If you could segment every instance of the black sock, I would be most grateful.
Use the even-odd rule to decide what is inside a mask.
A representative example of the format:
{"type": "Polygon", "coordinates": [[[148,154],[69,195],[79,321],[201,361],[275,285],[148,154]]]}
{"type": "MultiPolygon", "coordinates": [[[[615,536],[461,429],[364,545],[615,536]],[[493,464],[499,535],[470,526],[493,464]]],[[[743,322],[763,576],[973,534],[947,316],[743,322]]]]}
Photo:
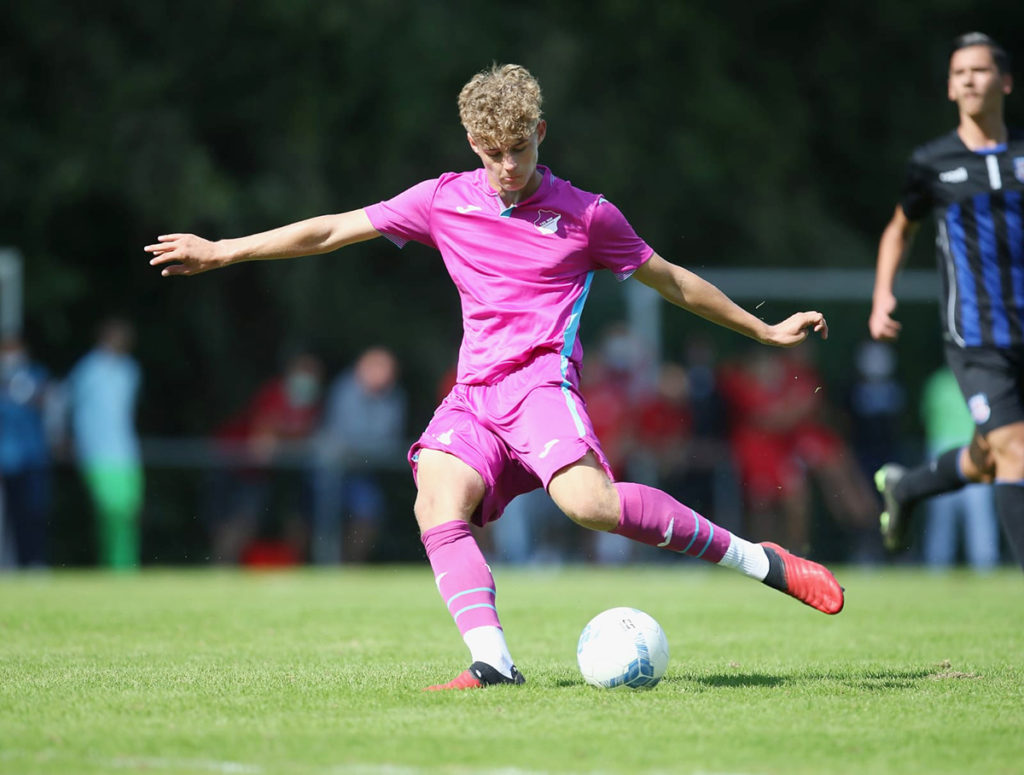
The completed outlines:
{"type": "Polygon", "coordinates": [[[994,490],[995,506],[1003,531],[1006,536],[1017,561],[1024,567],[1024,483],[1004,483],[996,482],[994,490]]]}
{"type": "Polygon", "coordinates": [[[962,448],[954,448],[943,453],[935,460],[928,464],[921,465],[909,470],[894,488],[893,495],[902,506],[910,508],[918,501],[929,496],[961,489],[966,483],[959,469],[958,459],[962,448]]]}

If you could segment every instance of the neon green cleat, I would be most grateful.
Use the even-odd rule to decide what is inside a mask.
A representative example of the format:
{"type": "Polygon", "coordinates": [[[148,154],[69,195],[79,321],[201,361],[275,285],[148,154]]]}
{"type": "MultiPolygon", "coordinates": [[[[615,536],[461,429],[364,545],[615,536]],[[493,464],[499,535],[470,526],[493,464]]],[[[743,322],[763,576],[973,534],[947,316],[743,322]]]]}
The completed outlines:
{"type": "Polygon", "coordinates": [[[911,522],[911,512],[896,499],[894,492],[896,486],[906,473],[906,469],[897,463],[887,463],[874,473],[874,483],[883,500],[884,509],[880,515],[880,528],[885,548],[893,553],[902,551],[909,547],[909,537],[911,522]]]}

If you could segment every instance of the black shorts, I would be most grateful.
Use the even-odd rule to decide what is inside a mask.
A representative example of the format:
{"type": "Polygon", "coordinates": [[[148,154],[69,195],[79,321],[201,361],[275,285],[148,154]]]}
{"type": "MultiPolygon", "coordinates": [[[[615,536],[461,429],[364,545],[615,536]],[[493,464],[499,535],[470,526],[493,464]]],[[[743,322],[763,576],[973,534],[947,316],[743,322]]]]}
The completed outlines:
{"type": "Polygon", "coordinates": [[[1017,422],[1024,422],[1024,347],[1005,348],[983,347],[959,347],[948,342],[945,346],[946,359],[956,378],[976,426],[983,435],[995,429],[1017,422]]]}

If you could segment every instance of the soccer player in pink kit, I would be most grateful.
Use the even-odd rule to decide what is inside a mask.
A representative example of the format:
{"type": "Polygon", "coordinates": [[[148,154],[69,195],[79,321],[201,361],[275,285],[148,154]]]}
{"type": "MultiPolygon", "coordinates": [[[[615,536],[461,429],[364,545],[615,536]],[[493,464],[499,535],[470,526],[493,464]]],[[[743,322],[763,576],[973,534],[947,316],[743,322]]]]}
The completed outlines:
{"type": "Polygon", "coordinates": [[[843,609],[843,591],[829,570],[772,544],[754,544],[728,532],[656,488],[614,481],[579,392],[580,318],[595,271],[608,268],[621,280],[634,277],[675,305],[768,345],[795,346],[815,331],[827,337],[827,323],[819,311],[799,312],[772,326],[739,307],[712,284],[664,259],[638,237],[618,209],[601,196],[580,190],[538,164],[538,150],[546,135],[539,84],[523,66],[498,64],[474,76],[459,93],[459,112],[471,148],[483,163],[481,168],[421,182],[390,200],[345,213],[320,216],[250,236],[213,242],[188,234],[167,234],[145,248],[164,276],[191,275],[238,262],[319,254],[383,235],[400,245],[412,239],[437,248],[460,294],[464,329],[456,383],[408,454],[418,489],[414,511],[436,584],[470,652],[473,664],[451,681],[427,689],[460,689],[525,682],[511,658],[496,609],[494,578],[468,526],[496,520],[513,497],[543,485],[566,516],[586,528],[607,531],[735,569],[830,615],[843,609]]]}

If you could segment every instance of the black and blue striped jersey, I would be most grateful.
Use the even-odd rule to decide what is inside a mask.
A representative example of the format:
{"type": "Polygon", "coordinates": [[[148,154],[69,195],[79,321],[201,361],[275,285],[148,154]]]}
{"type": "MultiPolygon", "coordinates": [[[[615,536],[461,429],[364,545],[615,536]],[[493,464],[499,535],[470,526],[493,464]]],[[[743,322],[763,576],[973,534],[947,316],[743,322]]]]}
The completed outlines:
{"type": "Polygon", "coordinates": [[[933,210],[937,226],[937,253],[942,289],[942,318],[946,337],[961,347],[992,346],[1001,348],[1024,345],[1024,155],[1024,131],[1011,131],[1006,144],[980,151],[968,150],[955,130],[916,149],[910,160],[900,203],[908,219],[917,222],[933,210]]]}

